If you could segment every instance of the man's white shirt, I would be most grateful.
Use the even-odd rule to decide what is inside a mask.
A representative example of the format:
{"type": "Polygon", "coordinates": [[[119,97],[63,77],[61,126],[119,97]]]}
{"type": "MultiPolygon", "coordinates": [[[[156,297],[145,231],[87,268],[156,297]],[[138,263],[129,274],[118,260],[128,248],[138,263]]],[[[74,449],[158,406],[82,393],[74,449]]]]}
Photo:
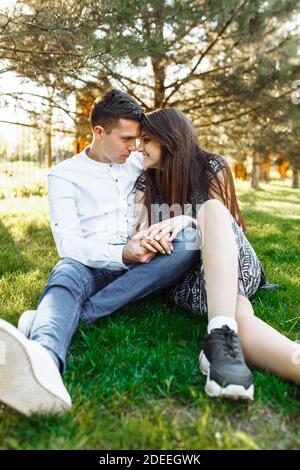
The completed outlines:
{"type": "Polygon", "coordinates": [[[126,267],[122,261],[122,252],[129,239],[129,235],[135,224],[134,201],[134,183],[143,170],[143,158],[141,153],[133,151],[124,164],[96,162],[87,156],[88,147],[80,153],[58,164],[48,174],[48,194],[50,209],[50,223],[59,257],[64,258],[69,257],[90,267],[118,270],[126,267]]]}

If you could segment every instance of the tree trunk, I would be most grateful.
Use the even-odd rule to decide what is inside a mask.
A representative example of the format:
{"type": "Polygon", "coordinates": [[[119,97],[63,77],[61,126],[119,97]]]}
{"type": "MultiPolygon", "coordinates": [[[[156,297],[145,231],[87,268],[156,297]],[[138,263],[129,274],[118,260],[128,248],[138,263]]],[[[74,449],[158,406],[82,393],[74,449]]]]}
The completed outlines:
{"type": "Polygon", "coordinates": [[[46,134],[47,146],[47,162],[48,168],[52,167],[53,163],[52,152],[52,144],[51,139],[52,141],[51,132],[48,131],[46,134]]]}
{"type": "Polygon", "coordinates": [[[52,167],[53,163],[52,148],[52,122],[53,110],[50,106],[47,111],[46,120],[46,135],[47,155],[47,162],[48,168],[52,167]]]}
{"type": "Polygon", "coordinates": [[[165,88],[164,84],[165,80],[165,71],[164,67],[160,62],[153,60],[152,59],[152,64],[154,75],[154,109],[160,108],[165,96],[165,88]]]}
{"type": "Polygon", "coordinates": [[[253,157],[253,162],[251,176],[251,187],[256,190],[259,189],[259,183],[260,171],[260,167],[259,154],[257,153],[255,153],[253,157]]]}
{"type": "Polygon", "coordinates": [[[293,168],[292,179],[292,188],[299,188],[300,176],[300,170],[298,169],[293,168]]]}
{"type": "MultiPolygon", "coordinates": [[[[165,97],[165,73],[164,54],[152,56],[151,61],[153,70],[154,78],[154,109],[160,108],[162,104],[165,97]]],[[[164,42],[164,3],[158,2],[155,11],[156,16],[155,29],[155,36],[163,46],[164,42]]]]}

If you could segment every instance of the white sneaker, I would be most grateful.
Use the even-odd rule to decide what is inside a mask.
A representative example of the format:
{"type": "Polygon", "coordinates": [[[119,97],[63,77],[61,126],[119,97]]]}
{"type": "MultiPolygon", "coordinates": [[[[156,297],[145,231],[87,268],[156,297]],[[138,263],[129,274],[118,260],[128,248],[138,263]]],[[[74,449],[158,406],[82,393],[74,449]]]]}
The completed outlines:
{"type": "Polygon", "coordinates": [[[18,323],[18,328],[21,333],[27,338],[30,338],[30,334],[36,312],[36,310],[26,310],[20,317],[18,323]]]}
{"type": "Polygon", "coordinates": [[[4,320],[0,320],[0,401],[20,412],[28,416],[35,414],[45,415],[48,414],[63,414],[69,410],[71,406],[71,399],[64,385],[59,371],[54,361],[49,353],[45,348],[35,341],[27,340],[19,330],[4,320]]]}

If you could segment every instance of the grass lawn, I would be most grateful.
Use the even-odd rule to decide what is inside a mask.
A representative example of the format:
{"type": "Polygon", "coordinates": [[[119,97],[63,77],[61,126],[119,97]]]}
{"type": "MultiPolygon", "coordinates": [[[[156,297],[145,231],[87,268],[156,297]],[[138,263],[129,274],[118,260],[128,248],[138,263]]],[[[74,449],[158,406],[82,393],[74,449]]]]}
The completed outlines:
{"type": "MultiPolygon", "coordinates": [[[[204,392],[205,379],[198,370],[198,357],[206,324],[205,320],[182,310],[177,310],[156,300],[146,299],[130,305],[90,327],[80,324],[69,354],[68,366],[64,379],[73,400],[72,411],[64,417],[26,418],[4,407],[0,407],[0,449],[270,449],[300,449],[300,388],[266,372],[254,371],[255,399],[252,403],[238,403],[207,398],[204,392]]],[[[269,280],[281,286],[276,292],[259,291],[253,299],[255,313],[294,340],[300,340],[300,298],[299,220],[300,216],[299,191],[290,189],[289,183],[276,180],[269,184],[262,184],[262,189],[256,192],[249,190],[249,183],[237,182],[239,198],[249,227],[248,236],[265,267],[269,280]]],[[[58,259],[49,226],[47,201],[45,197],[29,197],[0,200],[0,317],[16,324],[23,309],[34,309],[50,270],[58,259]]]]}

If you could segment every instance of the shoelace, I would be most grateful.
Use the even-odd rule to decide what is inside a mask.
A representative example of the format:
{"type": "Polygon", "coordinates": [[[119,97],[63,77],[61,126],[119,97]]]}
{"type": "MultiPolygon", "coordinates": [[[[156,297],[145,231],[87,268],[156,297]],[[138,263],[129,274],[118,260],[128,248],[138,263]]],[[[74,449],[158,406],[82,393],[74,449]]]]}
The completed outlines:
{"type": "Polygon", "coordinates": [[[235,332],[226,326],[225,326],[220,329],[217,329],[213,331],[213,336],[218,338],[220,341],[224,349],[224,355],[229,357],[236,358],[239,350],[237,342],[237,337],[235,332]]]}

